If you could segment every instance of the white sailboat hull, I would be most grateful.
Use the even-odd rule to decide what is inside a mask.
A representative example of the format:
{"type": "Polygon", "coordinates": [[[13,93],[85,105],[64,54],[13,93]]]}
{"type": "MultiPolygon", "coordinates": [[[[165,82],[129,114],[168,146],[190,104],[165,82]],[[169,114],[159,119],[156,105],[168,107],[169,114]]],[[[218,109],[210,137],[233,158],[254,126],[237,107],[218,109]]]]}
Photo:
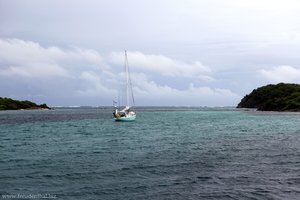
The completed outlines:
{"type": "Polygon", "coordinates": [[[136,115],[132,115],[130,116],[126,116],[122,117],[114,118],[115,121],[123,121],[127,122],[131,121],[135,121],[136,115]]]}

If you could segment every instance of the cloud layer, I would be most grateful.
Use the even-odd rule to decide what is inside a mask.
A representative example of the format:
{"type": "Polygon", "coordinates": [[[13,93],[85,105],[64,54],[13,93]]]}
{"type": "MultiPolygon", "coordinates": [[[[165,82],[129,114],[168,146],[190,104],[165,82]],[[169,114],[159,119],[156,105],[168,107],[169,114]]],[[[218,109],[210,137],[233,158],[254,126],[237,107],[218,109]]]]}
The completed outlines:
{"type": "MultiPolygon", "coordinates": [[[[181,61],[175,60],[162,55],[146,55],[140,52],[130,52],[130,63],[132,68],[136,70],[146,71],[151,72],[157,73],[164,76],[178,77],[197,78],[204,80],[212,80],[214,79],[208,75],[212,74],[212,70],[210,67],[202,65],[199,61],[189,64],[185,63],[181,61]]],[[[112,53],[110,57],[112,61],[120,65],[124,60],[124,53],[118,52],[120,53],[112,53]]]]}
{"type": "Polygon", "coordinates": [[[146,1],[130,0],[123,2],[116,0],[105,1],[91,0],[82,1],[62,0],[58,1],[48,0],[39,1],[33,0],[0,0],[0,88],[1,96],[8,96],[22,99],[27,98],[55,105],[111,105],[112,98],[117,96],[122,75],[123,57],[123,49],[127,49],[135,88],[137,104],[142,105],[232,105],[236,105],[242,96],[250,92],[255,88],[269,83],[286,82],[299,82],[300,50],[300,2],[296,0],[189,0],[183,1],[163,0],[151,0],[146,1]]]}
{"type": "MultiPolygon", "coordinates": [[[[54,105],[111,105],[112,100],[116,98],[121,85],[122,67],[124,60],[123,52],[112,52],[107,55],[102,55],[97,51],[89,49],[71,48],[65,49],[57,47],[43,47],[39,43],[17,39],[0,39],[0,76],[3,83],[0,87],[2,95],[20,99],[25,98],[35,99],[38,101],[44,101],[54,105]]],[[[205,83],[213,81],[213,71],[210,67],[202,65],[198,60],[190,64],[161,55],[148,55],[141,52],[128,52],[134,86],[135,93],[138,105],[168,105],[177,106],[181,105],[202,106],[220,106],[233,105],[238,101],[239,96],[228,89],[219,87],[195,86],[193,82],[201,81],[205,83]],[[175,84],[162,84],[157,82],[149,76],[149,72],[160,79],[180,80],[185,78],[187,84],[180,89],[175,84]]]]}
{"type": "Polygon", "coordinates": [[[283,66],[277,66],[270,69],[262,69],[258,71],[261,76],[266,79],[270,82],[275,83],[283,82],[294,83],[300,83],[300,68],[298,68],[286,65],[281,65],[283,66]]]}

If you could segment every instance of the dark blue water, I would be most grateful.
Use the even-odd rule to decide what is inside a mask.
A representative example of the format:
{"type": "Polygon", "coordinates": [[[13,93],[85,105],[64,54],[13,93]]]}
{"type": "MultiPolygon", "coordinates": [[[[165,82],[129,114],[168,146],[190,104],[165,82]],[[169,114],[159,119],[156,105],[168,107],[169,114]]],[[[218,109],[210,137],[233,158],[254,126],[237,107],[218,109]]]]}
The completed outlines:
{"type": "Polygon", "coordinates": [[[57,199],[184,199],[300,199],[300,113],[281,113],[244,111],[232,109],[208,109],[166,108],[140,108],[138,112],[137,121],[128,123],[114,122],[111,118],[112,109],[87,108],[83,109],[59,109],[47,111],[0,111],[0,193],[3,199],[9,195],[51,195],[57,199]]]}

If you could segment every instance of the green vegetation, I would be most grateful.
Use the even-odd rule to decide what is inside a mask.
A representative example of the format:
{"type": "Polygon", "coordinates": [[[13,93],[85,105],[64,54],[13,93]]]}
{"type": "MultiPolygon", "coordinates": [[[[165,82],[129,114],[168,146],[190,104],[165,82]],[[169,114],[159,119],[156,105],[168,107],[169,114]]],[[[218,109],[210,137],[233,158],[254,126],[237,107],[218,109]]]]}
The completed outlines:
{"type": "Polygon", "coordinates": [[[30,101],[21,101],[15,100],[8,98],[4,98],[0,97],[0,110],[12,110],[29,109],[51,109],[45,104],[37,105],[37,104],[30,101]]]}
{"type": "Polygon", "coordinates": [[[272,85],[272,84],[255,89],[248,95],[245,96],[237,106],[239,108],[255,108],[261,111],[300,111],[300,84],[292,84],[280,83],[276,85],[272,85]]]}

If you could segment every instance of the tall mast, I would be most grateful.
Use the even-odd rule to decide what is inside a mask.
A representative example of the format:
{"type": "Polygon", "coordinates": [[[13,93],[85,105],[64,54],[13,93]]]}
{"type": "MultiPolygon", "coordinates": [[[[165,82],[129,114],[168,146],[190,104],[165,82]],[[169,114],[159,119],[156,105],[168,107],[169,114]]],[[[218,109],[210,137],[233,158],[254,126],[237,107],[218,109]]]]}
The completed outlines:
{"type": "Polygon", "coordinates": [[[126,81],[126,106],[129,106],[129,100],[130,102],[129,97],[129,73],[128,64],[127,53],[125,49],[125,65],[126,81]]]}

